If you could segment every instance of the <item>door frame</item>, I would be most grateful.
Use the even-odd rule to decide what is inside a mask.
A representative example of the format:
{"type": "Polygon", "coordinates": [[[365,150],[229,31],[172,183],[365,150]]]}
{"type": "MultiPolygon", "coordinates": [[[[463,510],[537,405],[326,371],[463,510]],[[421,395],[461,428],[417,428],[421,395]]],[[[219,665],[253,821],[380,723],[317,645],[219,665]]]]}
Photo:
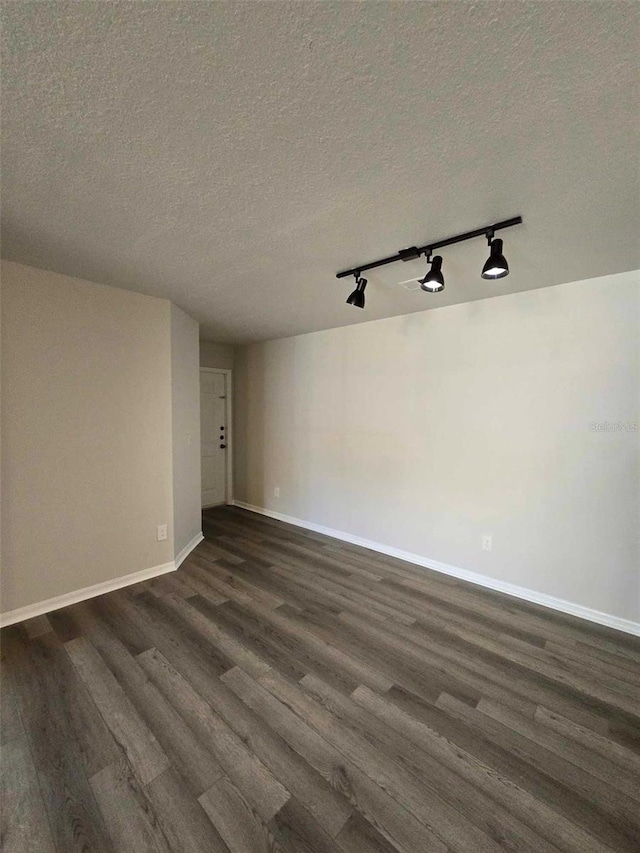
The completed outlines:
{"type": "MultiPolygon", "coordinates": [[[[221,374],[225,376],[226,424],[227,447],[226,468],[225,499],[225,504],[230,506],[233,502],[233,389],[232,370],[216,368],[200,367],[200,373],[204,372],[221,374]]],[[[207,506],[202,506],[202,510],[208,508],[207,506]]],[[[202,445],[200,451],[202,457],[202,445]]],[[[220,504],[214,504],[210,506],[216,506],[220,504]]]]}

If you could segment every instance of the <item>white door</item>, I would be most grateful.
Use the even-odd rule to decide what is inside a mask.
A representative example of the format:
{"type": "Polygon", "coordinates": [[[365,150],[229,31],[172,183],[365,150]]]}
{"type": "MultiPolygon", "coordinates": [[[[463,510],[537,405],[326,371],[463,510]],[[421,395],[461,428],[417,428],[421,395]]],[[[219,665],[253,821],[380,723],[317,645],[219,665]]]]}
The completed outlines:
{"type": "Polygon", "coordinates": [[[221,372],[201,370],[201,410],[202,506],[206,507],[225,503],[227,498],[227,462],[229,442],[228,437],[227,375],[221,372]]]}

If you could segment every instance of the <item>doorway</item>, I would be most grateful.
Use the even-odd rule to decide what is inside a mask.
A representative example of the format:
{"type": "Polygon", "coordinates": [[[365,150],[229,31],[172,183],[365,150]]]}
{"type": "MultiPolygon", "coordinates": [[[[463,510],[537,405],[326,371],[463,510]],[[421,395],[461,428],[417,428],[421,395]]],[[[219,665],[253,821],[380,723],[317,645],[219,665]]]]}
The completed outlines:
{"type": "Polygon", "coordinates": [[[200,368],[201,414],[201,460],[202,482],[202,507],[204,508],[232,502],[232,409],[231,370],[200,368]]]}

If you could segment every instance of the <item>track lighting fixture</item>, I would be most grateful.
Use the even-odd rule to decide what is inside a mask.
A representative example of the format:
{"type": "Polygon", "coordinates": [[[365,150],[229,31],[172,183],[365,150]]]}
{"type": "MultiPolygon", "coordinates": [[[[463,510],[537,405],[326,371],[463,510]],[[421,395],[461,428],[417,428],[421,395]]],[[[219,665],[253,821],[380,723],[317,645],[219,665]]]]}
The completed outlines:
{"type": "Polygon", "coordinates": [[[441,270],[442,264],[442,257],[438,255],[431,259],[430,252],[427,256],[427,262],[431,264],[431,268],[424,278],[419,280],[420,285],[422,290],[433,293],[442,291],[445,285],[443,274],[441,270]]]}
{"type": "Polygon", "coordinates": [[[493,232],[488,232],[487,237],[488,243],[490,247],[490,253],[489,257],[485,263],[482,272],[482,278],[492,280],[506,277],[509,273],[509,269],[508,264],[503,254],[503,241],[500,239],[493,239],[493,232]]]}
{"type": "Polygon", "coordinates": [[[364,309],[365,305],[365,294],[364,292],[368,281],[360,276],[359,272],[354,273],[356,284],[356,289],[351,293],[345,303],[364,309]]]}
{"type": "Polygon", "coordinates": [[[353,275],[356,281],[356,288],[347,299],[347,303],[363,309],[365,302],[364,291],[367,281],[361,277],[361,272],[399,261],[412,261],[424,254],[431,266],[429,271],[424,278],[419,280],[421,289],[428,292],[441,292],[444,288],[444,277],[442,271],[442,257],[438,255],[432,258],[432,252],[437,249],[482,236],[487,238],[490,248],[490,255],[482,270],[482,278],[492,280],[503,278],[509,274],[509,267],[503,253],[503,240],[494,238],[494,233],[499,230],[508,228],[522,223],[522,216],[516,217],[419,247],[415,246],[400,250],[397,254],[348,270],[337,273],[337,279],[353,275]]]}

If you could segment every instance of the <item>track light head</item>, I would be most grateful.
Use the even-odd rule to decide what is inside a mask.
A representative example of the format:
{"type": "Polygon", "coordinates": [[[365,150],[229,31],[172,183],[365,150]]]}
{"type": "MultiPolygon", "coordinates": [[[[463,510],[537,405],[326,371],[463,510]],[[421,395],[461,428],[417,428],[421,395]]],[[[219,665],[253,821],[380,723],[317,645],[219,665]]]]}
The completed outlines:
{"type": "Polygon", "coordinates": [[[503,241],[500,239],[493,239],[491,232],[488,236],[488,240],[490,247],[490,253],[489,257],[485,263],[482,272],[482,278],[492,280],[506,277],[509,273],[509,266],[503,254],[503,241]]]}
{"type": "Polygon", "coordinates": [[[433,293],[442,291],[445,285],[444,278],[442,271],[442,256],[435,256],[432,260],[429,254],[426,258],[431,265],[430,270],[423,279],[419,280],[420,284],[422,290],[433,293]]]}
{"type": "Polygon", "coordinates": [[[364,292],[367,284],[367,280],[359,276],[359,272],[355,274],[356,285],[356,289],[351,293],[346,301],[347,304],[352,305],[359,308],[364,309],[365,305],[365,294],[364,292]]]}

